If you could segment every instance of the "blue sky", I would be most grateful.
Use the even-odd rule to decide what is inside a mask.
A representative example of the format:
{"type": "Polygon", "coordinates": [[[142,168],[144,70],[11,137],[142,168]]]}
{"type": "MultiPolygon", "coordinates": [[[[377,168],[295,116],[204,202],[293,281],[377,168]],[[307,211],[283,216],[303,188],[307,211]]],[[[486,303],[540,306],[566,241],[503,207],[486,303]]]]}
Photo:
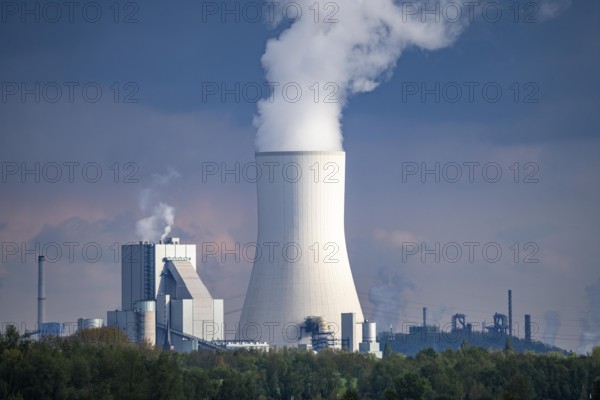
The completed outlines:
{"type": "MultiPolygon", "coordinates": [[[[472,323],[490,322],[494,312],[506,312],[506,290],[512,288],[516,322],[527,312],[539,326],[538,339],[583,352],[600,343],[600,307],[591,297],[600,289],[600,275],[596,249],[599,236],[599,132],[600,6],[597,2],[540,0],[522,4],[518,23],[508,2],[493,3],[504,8],[501,20],[494,24],[477,14],[452,45],[433,52],[411,47],[401,55],[391,75],[374,91],[350,98],[341,121],[347,155],[346,231],[352,269],[365,315],[377,315],[385,327],[419,320],[421,306],[428,305],[431,317],[445,324],[453,313],[464,312],[472,323]],[[499,244],[504,256],[496,264],[477,256],[473,262],[421,261],[420,254],[403,259],[402,242],[428,245],[471,242],[499,244]],[[478,169],[472,183],[464,177],[456,183],[416,175],[402,176],[407,165],[449,167],[471,162],[500,165],[503,176],[497,184],[488,182],[478,169]],[[453,88],[469,85],[476,85],[472,102],[466,94],[453,103],[453,88]],[[482,87],[500,87],[503,95],[494,103],[483,94],[482,87]],[[523,263],[528,242],[535,244],[537,263],[523,263]],[[405,90],[437,87],[440,101],[433,95],[409,94],[405,90]],[[533,3],[537,21],[527,24],[522,19],[533,3]],[[521,249],[516,263],[510,246],[516,242],[521,249]],[[522,182],[531,171],[537,183],[522,182]],[[560,326],[553,322],[552,312],[560,314],[560,326]],[[515,162],[520,173],[515,184],[515,162]]],[[[0,72],[3,87],[0,108],[0,158],[5,168],[70,162],[97,163],[103,174],[98,183],[87,182],[78,169],[71,184],[65,176],[57,183],[9,174],[1,183],[0,241],[4,244],[0,270],[0,320],[33,326],[36,314],[35,260],[31,254],[7,254],[11,243],[42,246],[55,242],[99,243],[104,255],[97,263],[84,260],[78,252],[73,262],[64,255],[48,267],[47,318],[72,322],[79,317],[103,316],[120,303],[119,264],[112,260],[112,244],[138,240],[136,222],[151,215],[153,206],[162,202],[175,208],[173,234],[190,243],[249,243],[256,237],[256,195],[253,183],[202,179],[202,166],[214,162],[230,166],[253,161],[256,102],[202,95],[207,83],[233,85],[266,82],[261,60],[267,40],[280,34],[287,26],[272,27],[263,22],[236,21],[202,14],[207,2],[121,2],[118,24],[109,2],[93,3],[104,12],[98,23],[87,22],[77,11],[71,24],[65,10],[57,23],[13,13],[4,6],[1,17],[0,72]],[[34,89],[36,81],[49,92],[22,96],[21,85],[34,89]],[[55,85],[62,87],[64,96],[52,103],[55,85]],[[96,103],[89,100],[98,86],[103,95],[96,103]],[[68,100],[68,82],[74,82],[73,102],[68,100]],[[139,182],[122,182],[128,172],[139,182]],[[122,23],[129,12],[138,22],[122,23]],[[141,198],[149,195],[149,206],[141,207],[141,198]],[[115,168],[121,172],[114,183],[115,168]]],[[[201,276],[215,297],[225,298],[229,321],[238,318],[251,269],[251,264],[210,257],[198,266],[201,276]]]]}

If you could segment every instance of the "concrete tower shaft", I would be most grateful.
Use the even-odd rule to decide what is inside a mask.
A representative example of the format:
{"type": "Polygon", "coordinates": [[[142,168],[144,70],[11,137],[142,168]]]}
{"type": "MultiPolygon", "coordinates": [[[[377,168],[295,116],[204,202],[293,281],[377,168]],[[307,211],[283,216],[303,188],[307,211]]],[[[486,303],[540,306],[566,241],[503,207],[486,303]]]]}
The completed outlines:
{"type": "Polygon", "coordinates": [[[307,316],[319,316],[329,323],[339,339],[341,332],[341,313],[355,313],[358,322],[364,319],[352,276],[346,247],[344,225],[345,152],[266,152],[256,154],[256,161],[261,174],[257,184],[258,204],[258,223],[257,252],[244,305],[242,310],[238,337],[247,340],[267,341],[273,344],[293,346],[299,341],[301,332],[300,327],[307,316]]]}

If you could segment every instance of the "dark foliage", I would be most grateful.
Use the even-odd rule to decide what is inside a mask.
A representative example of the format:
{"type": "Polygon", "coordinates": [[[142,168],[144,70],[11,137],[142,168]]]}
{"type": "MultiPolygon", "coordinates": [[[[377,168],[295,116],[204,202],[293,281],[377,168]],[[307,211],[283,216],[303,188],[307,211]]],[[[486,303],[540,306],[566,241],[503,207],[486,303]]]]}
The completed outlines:
{"type": "Polygon", "coordinates": [[[422,350],[412,358],[388,351],[383,361],[367,355],[325,351],[317,354],[296,350],[285,350],[265,352],[241,351],[228,352],[208,351],[178,354],[143,346],[132,346],[119,331],[106,328],[82,333],[66,339],[50,339],[39,342],[20,339],[16,329],[10,328],[0,336],[0,399],[228,399],[423,399],[431,400],[454,399],[546,399],[575,400],[600,398],[600,347],[587,356],[557,354],[541,355],[530,353],[520,354],[508,348],[502,351],[491,351],[471,346],[462,346],[458,351],[448,350],[438,353],[430,349],[422,350]]]}

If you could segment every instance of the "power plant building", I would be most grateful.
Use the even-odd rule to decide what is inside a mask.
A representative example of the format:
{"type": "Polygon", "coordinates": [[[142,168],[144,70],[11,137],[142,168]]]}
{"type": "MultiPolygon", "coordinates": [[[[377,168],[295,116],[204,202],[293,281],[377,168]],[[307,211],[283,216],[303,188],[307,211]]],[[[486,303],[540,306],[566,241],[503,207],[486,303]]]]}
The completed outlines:
{"type": "Polygon", "coordinates": [[[342,333],[342,340],[341,338],[342,349],[346,350],[351,353],[359,350],[359,344],[362,338],[361,333],[359,326],[359,322],[357,321],[355,313],[343,313],[341,317],[342,321],[341,331],[342,333]]]}
{"type": "Polygon", "coordinates": [[[196,245],[179,244],[179,238],[169,238],[157,244],[146,242],[122,246],[122,310],[107,312],[108,326],[118,326],[135,342],[145,341],[180,351],[189,351],[197,349],[204,341],[223,340],[223,300],[213,299],[198,275],[196,269],[196,245]]]}
{"type": "Polygon", "coordinates": [[[380,346],[376,338],[376,323],[371,321],[365,321],[362,325],[362,341],[359,345],[359,349],[361,353],[369,353],[374,355],[378,358],[382,359],[382,353],[380,350],[380,346]]]}

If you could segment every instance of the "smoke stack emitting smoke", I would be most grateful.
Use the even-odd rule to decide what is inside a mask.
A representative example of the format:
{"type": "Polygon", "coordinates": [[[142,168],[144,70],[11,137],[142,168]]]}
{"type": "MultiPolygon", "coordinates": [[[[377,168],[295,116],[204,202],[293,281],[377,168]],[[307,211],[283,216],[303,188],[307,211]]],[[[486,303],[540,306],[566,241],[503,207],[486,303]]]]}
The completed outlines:
{"type": "Polygon", "coordinates": [[[154,207],[153,215],[140,220],[136,224],[136,232],[139,237],[145,240],[150,240],[156,238],[160,235],[160,239],[164,240],[170,232],[171,228],[174,223],[175,208],[164,203],[160,203],[154,207]]]}
{"type": "MultiPolygon", "coordinates": [[[[258,151],[342,151],[341,117],[343,109],[349,96],[374,90],[384,78],[389,77],[401,53],[408,47],[415,46],[429,50],[439,49],[450,45],[462,30],[463,24],[459,21],[453,23],[444,18],[435,21],[436,17],[430,15],[422,22],[422,14],[392,0],[348,0],[335,3],[336,8],[323,10],[317,15],[314,11],[315,5],[324,6],[311,0],[295,0],[295,4],[301,7],[303,14],[276,38],[268,40],[262,62],[269,82],[276,86],[271,98],[261,100],[258,105],[259,114],[254,121],[258,129],[257,140],[258,151]],[[286,84],[293,84],[286,98],[283,88],[286,84]],[[295,87],[299,87],[303,92],[297,97],[295,87]]],[[[291,0],[279,2],[281,11],[291,0]]],[[[417,7],[416,3],[406,3],[412,7],[417,7]]]]}
{"type": "Polygon", "coordinates": [[[144,213],[149,211],[153,214],[136,222],[136,234],[140,239],[150,241],[155,240],[160,237],[160,240],[164,240],[170,233],[174,222],[175,212],[175,208],[159,200],[160,194],[158,187],[164,187],[175,178],[180,177],[179,173],[170,167],[165,174],[153,174],[152,179],[152,186],[143,190],[140,194],[140,208],[144,213]],[[150,204],[154,204],[153,208],[150,204]]]}

